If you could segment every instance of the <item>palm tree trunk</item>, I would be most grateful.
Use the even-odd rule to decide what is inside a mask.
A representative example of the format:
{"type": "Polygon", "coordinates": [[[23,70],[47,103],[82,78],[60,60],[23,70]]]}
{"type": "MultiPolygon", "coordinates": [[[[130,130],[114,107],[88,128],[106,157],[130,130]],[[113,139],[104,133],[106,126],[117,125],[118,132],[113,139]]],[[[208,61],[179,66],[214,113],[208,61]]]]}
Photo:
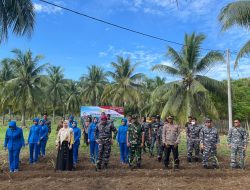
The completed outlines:
{"type": "Polygon", "coordinates": [[[11,120],[11,109],[9,107],[9,120],[11,120]]]}
{"type": "Polygon", "coordinates": [[[22,117],[21,124],[22,122],[22,127],[26,127],[25,117],[25,113],[26,109],[24,108],[23,108],[21,113],[22,117]]]}
{"type": "Polygon", "coordinates": [[[63,117],[65,121],[65,105],[63,105],[63,117]]]}
{"type": "Polygon", "coordinates": [[[2,125],[6,124],[5,123],[5,112],[3,112],[2,119],[2,125]]]}
{"type": "Polygon", "coordinates": [[[55,123],[55,108],[53,106],[53,123],[55,123]]]}

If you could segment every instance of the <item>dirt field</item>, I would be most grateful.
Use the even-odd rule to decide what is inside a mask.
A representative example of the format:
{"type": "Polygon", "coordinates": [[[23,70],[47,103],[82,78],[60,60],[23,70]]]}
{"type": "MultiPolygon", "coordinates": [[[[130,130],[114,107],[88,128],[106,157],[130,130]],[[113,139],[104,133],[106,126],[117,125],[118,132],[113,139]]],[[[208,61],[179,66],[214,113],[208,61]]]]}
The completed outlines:
{"type": "MultiPolygon", "coordinates": [[[[27,158],[22,159],[21,170],[19,173],[10,174],[8,173],[0,173],[0,189],[28,189],[32,190],[45,189],[84,189],[89,190],[102,189],[118,189],[122,190],[137,189],[153,189],[157,190],[166,189],[231,189],[249,189],[250,170],[249,168],[244,171],[240,170],[231,170],[228,165],[228,161],[224,159],[220,158],[220,164],[221,168],[216,170],[205,170],[201,167],[201,163],[187,163],[184,157],[181,157],[181,165],[180,169],[175,171],[171,169],[164,171],[162,163],[157,162],[156,158],[151,158],[147,155],[143,155],[143,160],[142,169],[130,170],[125,166],[120,165],[118,159],[112,156],[108,170],[105,170],[96,172],[94,166],[89,163],[87,156],[85,158],[81,157],[76,171],[68,172],[55,172],[53,168],[53,162],[51,157],[46,158],[38,164],[30,166],[27,161],[27,158]]],[[[8,171],[7,165],[3,170],[8,171]]]]}

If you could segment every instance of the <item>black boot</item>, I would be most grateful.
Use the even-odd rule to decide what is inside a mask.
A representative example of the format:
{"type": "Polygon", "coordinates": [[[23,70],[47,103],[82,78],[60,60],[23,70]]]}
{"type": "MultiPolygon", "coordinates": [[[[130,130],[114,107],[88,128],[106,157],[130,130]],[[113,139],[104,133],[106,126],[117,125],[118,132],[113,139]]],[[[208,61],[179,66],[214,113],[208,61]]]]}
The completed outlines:
{"type": "Polygon", "coordinates": [[[179,159],[176,159],[174,165],[174,169],[179,169],[179,165],[180,163],[179,159]]]}
{"type": "Polygon", "coordinates": [[[106,162],[103,167],[105,169],[109,168],[108,167],[108,164],[106,162]]]}
{"type": "Polygon", "coordinates": [[[219,169],[219,166],[215,165],[214,166],[213,164],[212,169],[219,169]]]}
{"type": "Polygon", "coordinates": [[[162,158],[161,156],[158,156],[158,162],[161,162],[162,158]]]}
{"type": "Polygon", "coordinates": [[[208,166],[207,165],[203,165],[203,166],[204,169],[208,169],[208,166]]]}
{"type": "Polygon", "coordinates": [[[96,165],[96,171],[101,170],[101,165],[102,164],[98,163],[96,165]]]}
{"type": "Polygon", "coordinates": [[[192,160],[189,156],[187,159],[187,162],[192,162],[192,160]]]}

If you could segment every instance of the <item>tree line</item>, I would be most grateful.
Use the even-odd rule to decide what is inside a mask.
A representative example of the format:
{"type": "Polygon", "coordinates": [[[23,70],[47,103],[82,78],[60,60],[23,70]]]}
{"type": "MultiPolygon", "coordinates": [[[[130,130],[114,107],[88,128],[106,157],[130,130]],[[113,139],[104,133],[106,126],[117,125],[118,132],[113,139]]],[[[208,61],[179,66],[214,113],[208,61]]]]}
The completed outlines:
{"type": "MultiPolygon", "coordinates": [[[[118,56],[116,61],[111,63],[113,70],[105,73],[104,69],[95,65],[88,67],[88,73],[84,75],[77,81],[64,78],[63,69],[52,65],[40,64],[42,60],[42,56],[32,54],[31,50],[25,51],[18,49],[12,50],[14,58],[6,58],[1,61],[0,92],[0,109],[4,118],[7,112],[21,113],[22,119],[22,125],[25,125],[25,118],[29,115],[46,111],[53,114],[53,121],[56,115],[64,115],[67,113],[78,114],[80,105],[109,105],[124,106],[126,113],[130,112],[142,114],[161,114],[162,118],[169,114],[176,116],[177,120],[183,123],[188,115],[192,115],[197,117],[202,118],[208,115],[216,119],[225,118],[226,112],[226,86],[224,82],[221,82],[202,75],[202,73],[216,64],[221,64],[225,61],[223,55],[217,51],[209,51],[205,55],[201,53],[201,46],[206,36],[202,34],[191,33],[184,36],[184,45],[180,51],[168,46],[166,53],[173,66],[163,65],[155,65],[151,71],[158,71],[176,76],[180,79],[169,83],[163,78],[157,77],[153,79],[146,76],[142,73],[136,73],[135,71],[137,64],[131,63],[131,59],[118,56]]],[[[7,40],[10,31],[15,34],[21,36],[26,35],[31,36],[35,25],[35,17],[34,8],[31,0],[14,0],[8,1],[0,0],[0,43],[7,40]]],[[[222,9],[218,19],[222,25],[222,30],[227,30],[233,26],[237,25],[248,28],[250,23],[249,14],[250,2],[246,1],[237,1],[229,4],[222,9]]],[[[249,86],[249,79],[233,81],[233,86],[235,92],[233,108],[238,117],[248,119],[249,109],[247,103],[243,100],[249,98],[249,92],[245,86],[249,86]]],[[[243,56],[249,53],[249,42],[247,42],[240,51],[236,60],[236,65],[243,56]]]]}

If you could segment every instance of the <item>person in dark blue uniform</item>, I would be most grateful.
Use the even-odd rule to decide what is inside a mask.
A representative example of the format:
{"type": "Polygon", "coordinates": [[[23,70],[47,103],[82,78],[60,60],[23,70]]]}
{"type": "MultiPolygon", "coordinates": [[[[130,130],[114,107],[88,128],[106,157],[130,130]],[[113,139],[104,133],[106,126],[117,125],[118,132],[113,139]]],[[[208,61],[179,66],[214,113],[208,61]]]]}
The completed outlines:
{"type": "Polygon", "coordinates": [[[73,153],[73,166],[76,167],[76,164],[78,160],[78,154],[80,142],[81,134],[81,129],[77,127],[77,121],[73,121],[72,126],[73,131],[74,135],[73,153]]]}
{"type": "Polygon", "coordinates": [[[32,121],[35,123],[31,126],[28,138],[28,142],[30,151],[30,164],[36,163],[38,160],[39,149],[40,143],[40,134],[41,128],[38,124],[39,120],[40,119],[36,118],[32,121]]]}
{"type": "Polygon", "coordinates": [[[10,121],[9,123],[9,127],[6,132],[4,144],[4,148],[5,150],[8,149],[8,155],[10,172],[18,172],[19,168],[19,157],[21,149],[21,148],[25,146],[23,134],[23,130],[20,128],[16,126],[16,122],[14,121],[10,121]]]}
{"type": "Polygon", "coordinates": [[[41,119],[43,120],[40,120],[40,143],[39,156],[41,152],[41,156],[44,157],[45,155],[46,150],[46,146],[48,139],[48,134],[49,130],[47,125],[45,125],[45,120],[41,119]]]}

